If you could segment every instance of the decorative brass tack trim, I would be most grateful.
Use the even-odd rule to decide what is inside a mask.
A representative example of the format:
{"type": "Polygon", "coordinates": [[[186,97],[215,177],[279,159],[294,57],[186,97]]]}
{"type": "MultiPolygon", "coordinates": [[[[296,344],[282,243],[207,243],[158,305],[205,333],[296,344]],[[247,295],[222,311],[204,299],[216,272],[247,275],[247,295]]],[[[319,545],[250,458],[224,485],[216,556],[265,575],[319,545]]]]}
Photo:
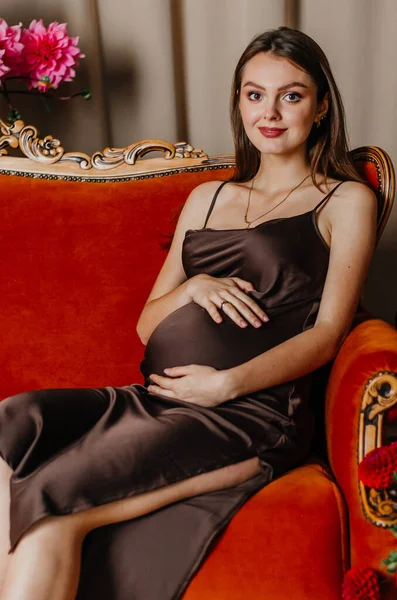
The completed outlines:
{"type": "Polygon", "coordinates": [[[221,165],[178,168],[175,168],[168,171],[155,172],[147,174],[115,177],[109,178],[110,177],[95,178],[91,177],[50,174],[45,174],[37,172],[31,172],[11,170],[0,170],[0,174],[29,178],[47,180],[60,180],[90,183],[108,183],[111,181],[112,183],[125,182],[136,180],[140,180],[156,178],[190,172],[196,172],[217,170],[233,168],[233,165],[227,165],[219,164],[221,165]]]}
{"type": "Polygon", "coordinates": [[[372,162],[376,168],[378,183],[378,189],[377,193],[378,199],[377,240],[379,241],[387,222],[391,212],[394,199],[395,189],[395,175],[393,165],[390,158],[386,152],[375,146],[362,146],[351,151],[351,157],[355,163],[362,162],[372,162]]]}

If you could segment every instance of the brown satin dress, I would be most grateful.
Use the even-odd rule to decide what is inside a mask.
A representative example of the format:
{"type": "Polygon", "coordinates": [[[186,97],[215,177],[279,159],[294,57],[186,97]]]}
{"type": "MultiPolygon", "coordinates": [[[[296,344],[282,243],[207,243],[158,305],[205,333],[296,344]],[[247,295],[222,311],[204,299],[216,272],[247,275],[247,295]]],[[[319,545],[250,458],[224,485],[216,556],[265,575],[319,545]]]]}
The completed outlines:
{"type": "Polygon", "coordinates": [[[271,318],[258,329],[250,325],[243,330],[225,315],[222,323],[216,324],[201,306],[190,303],[172,312],[156,328],[149,339],[141,366],[146,384],[101,388],[41,390],[10,397],[0,404],[0,454],[14,470],[11,482],[11,551],[28,527],[45,516],[67,514],[138,494],[256,456],[260,458],[261,472],[253,478],[235,487],[190,498],[136,519],[94,530],[85,539],[78,600],[178,600],[220,533],[247,499],[272,480],[298,464],[307,456],[313,433],[313,420],[308,404],[311,375],[207,408],[149,393],[146,388],[151,373],[161,373],[165,367],[195,363],[226,369],[245,362],[313,326],[318,312],[329,261],[329,249],[317,228],[316,211],[332,194],[339,184],[312,210],[292,217],[271,219],[250,229],[217,230],[205,227],[223,182],[215,193],[203,229],[186,231],[183,249],[183,265],[188,278],[204,272],[215,277],[237,276],[251,282],[256,290],[250,294],[271,318]]]}

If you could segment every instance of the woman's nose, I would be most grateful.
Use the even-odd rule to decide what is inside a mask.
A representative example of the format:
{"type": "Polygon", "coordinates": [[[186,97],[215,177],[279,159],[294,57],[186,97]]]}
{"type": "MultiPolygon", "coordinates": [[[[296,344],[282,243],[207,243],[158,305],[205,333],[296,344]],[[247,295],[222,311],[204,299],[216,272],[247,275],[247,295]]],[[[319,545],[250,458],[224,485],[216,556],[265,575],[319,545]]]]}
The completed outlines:
{"type": "Polygon", "coordinates": [[[279,114],[276,100],[269,100],[269,99],[265,102],[264,107],[264,118],[267,120],[275,120],[279,118],[279,114]]]}

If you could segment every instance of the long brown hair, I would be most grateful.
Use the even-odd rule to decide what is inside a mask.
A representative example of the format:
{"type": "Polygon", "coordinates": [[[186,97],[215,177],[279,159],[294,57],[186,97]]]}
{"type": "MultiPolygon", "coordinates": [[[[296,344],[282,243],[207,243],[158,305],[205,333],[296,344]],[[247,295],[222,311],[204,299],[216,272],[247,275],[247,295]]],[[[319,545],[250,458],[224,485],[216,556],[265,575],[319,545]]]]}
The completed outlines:
{"type": "Polygon", "coordinates": [[[312,171],[312,179],[315,186],[320,189],[315,180],[315,173],[322,173],[326,178],[331,177],[342,181],[351,180],[366,183],[357,171],[349,154],[346,131],[345,113],[341,96],[331,71],[330,65],[323,51],[315,41],[301,31],[282,26],[274,30],[269,30],[255,37],[244,51],[236,67],[232,84],[230,107],[230,116],[235,149],[236,169],[230,181],[243,182],[251,180],[256,174],[260,165],[260,152],[251,142],[245,132],[239,108],[239,101],[244,67],[249,60],[259,53],[264,52],[286,58],[307,72],[317,86],[317,101],[320,102],[329,91],[329,107],[326,116],[318,128],[314,123],[307,141],[307,159],[312,171]]]}

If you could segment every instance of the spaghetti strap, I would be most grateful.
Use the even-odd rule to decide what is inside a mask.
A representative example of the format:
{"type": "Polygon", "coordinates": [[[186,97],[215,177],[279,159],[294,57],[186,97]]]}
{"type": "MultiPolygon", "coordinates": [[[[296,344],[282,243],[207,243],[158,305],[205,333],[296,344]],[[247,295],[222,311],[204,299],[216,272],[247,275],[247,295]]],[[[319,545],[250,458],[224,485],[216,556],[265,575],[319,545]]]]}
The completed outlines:
{"type": "Polygon", "coordinates": [[[223,181],[217,189],[214,195],[210,206],[207,214],[203,228],[204,229],[212,212],[217,198],[220,191],[225,184],[228,183],[228,180],[224,181],[223,181]]]}
{"type": "Polygon", "coordinates": [[[313,212],[317,211],[318,208],[328,199],[329,199],[337,188],[345,182],[342,181],[333,188],[318,204],[314,207],[313,212]]]}

